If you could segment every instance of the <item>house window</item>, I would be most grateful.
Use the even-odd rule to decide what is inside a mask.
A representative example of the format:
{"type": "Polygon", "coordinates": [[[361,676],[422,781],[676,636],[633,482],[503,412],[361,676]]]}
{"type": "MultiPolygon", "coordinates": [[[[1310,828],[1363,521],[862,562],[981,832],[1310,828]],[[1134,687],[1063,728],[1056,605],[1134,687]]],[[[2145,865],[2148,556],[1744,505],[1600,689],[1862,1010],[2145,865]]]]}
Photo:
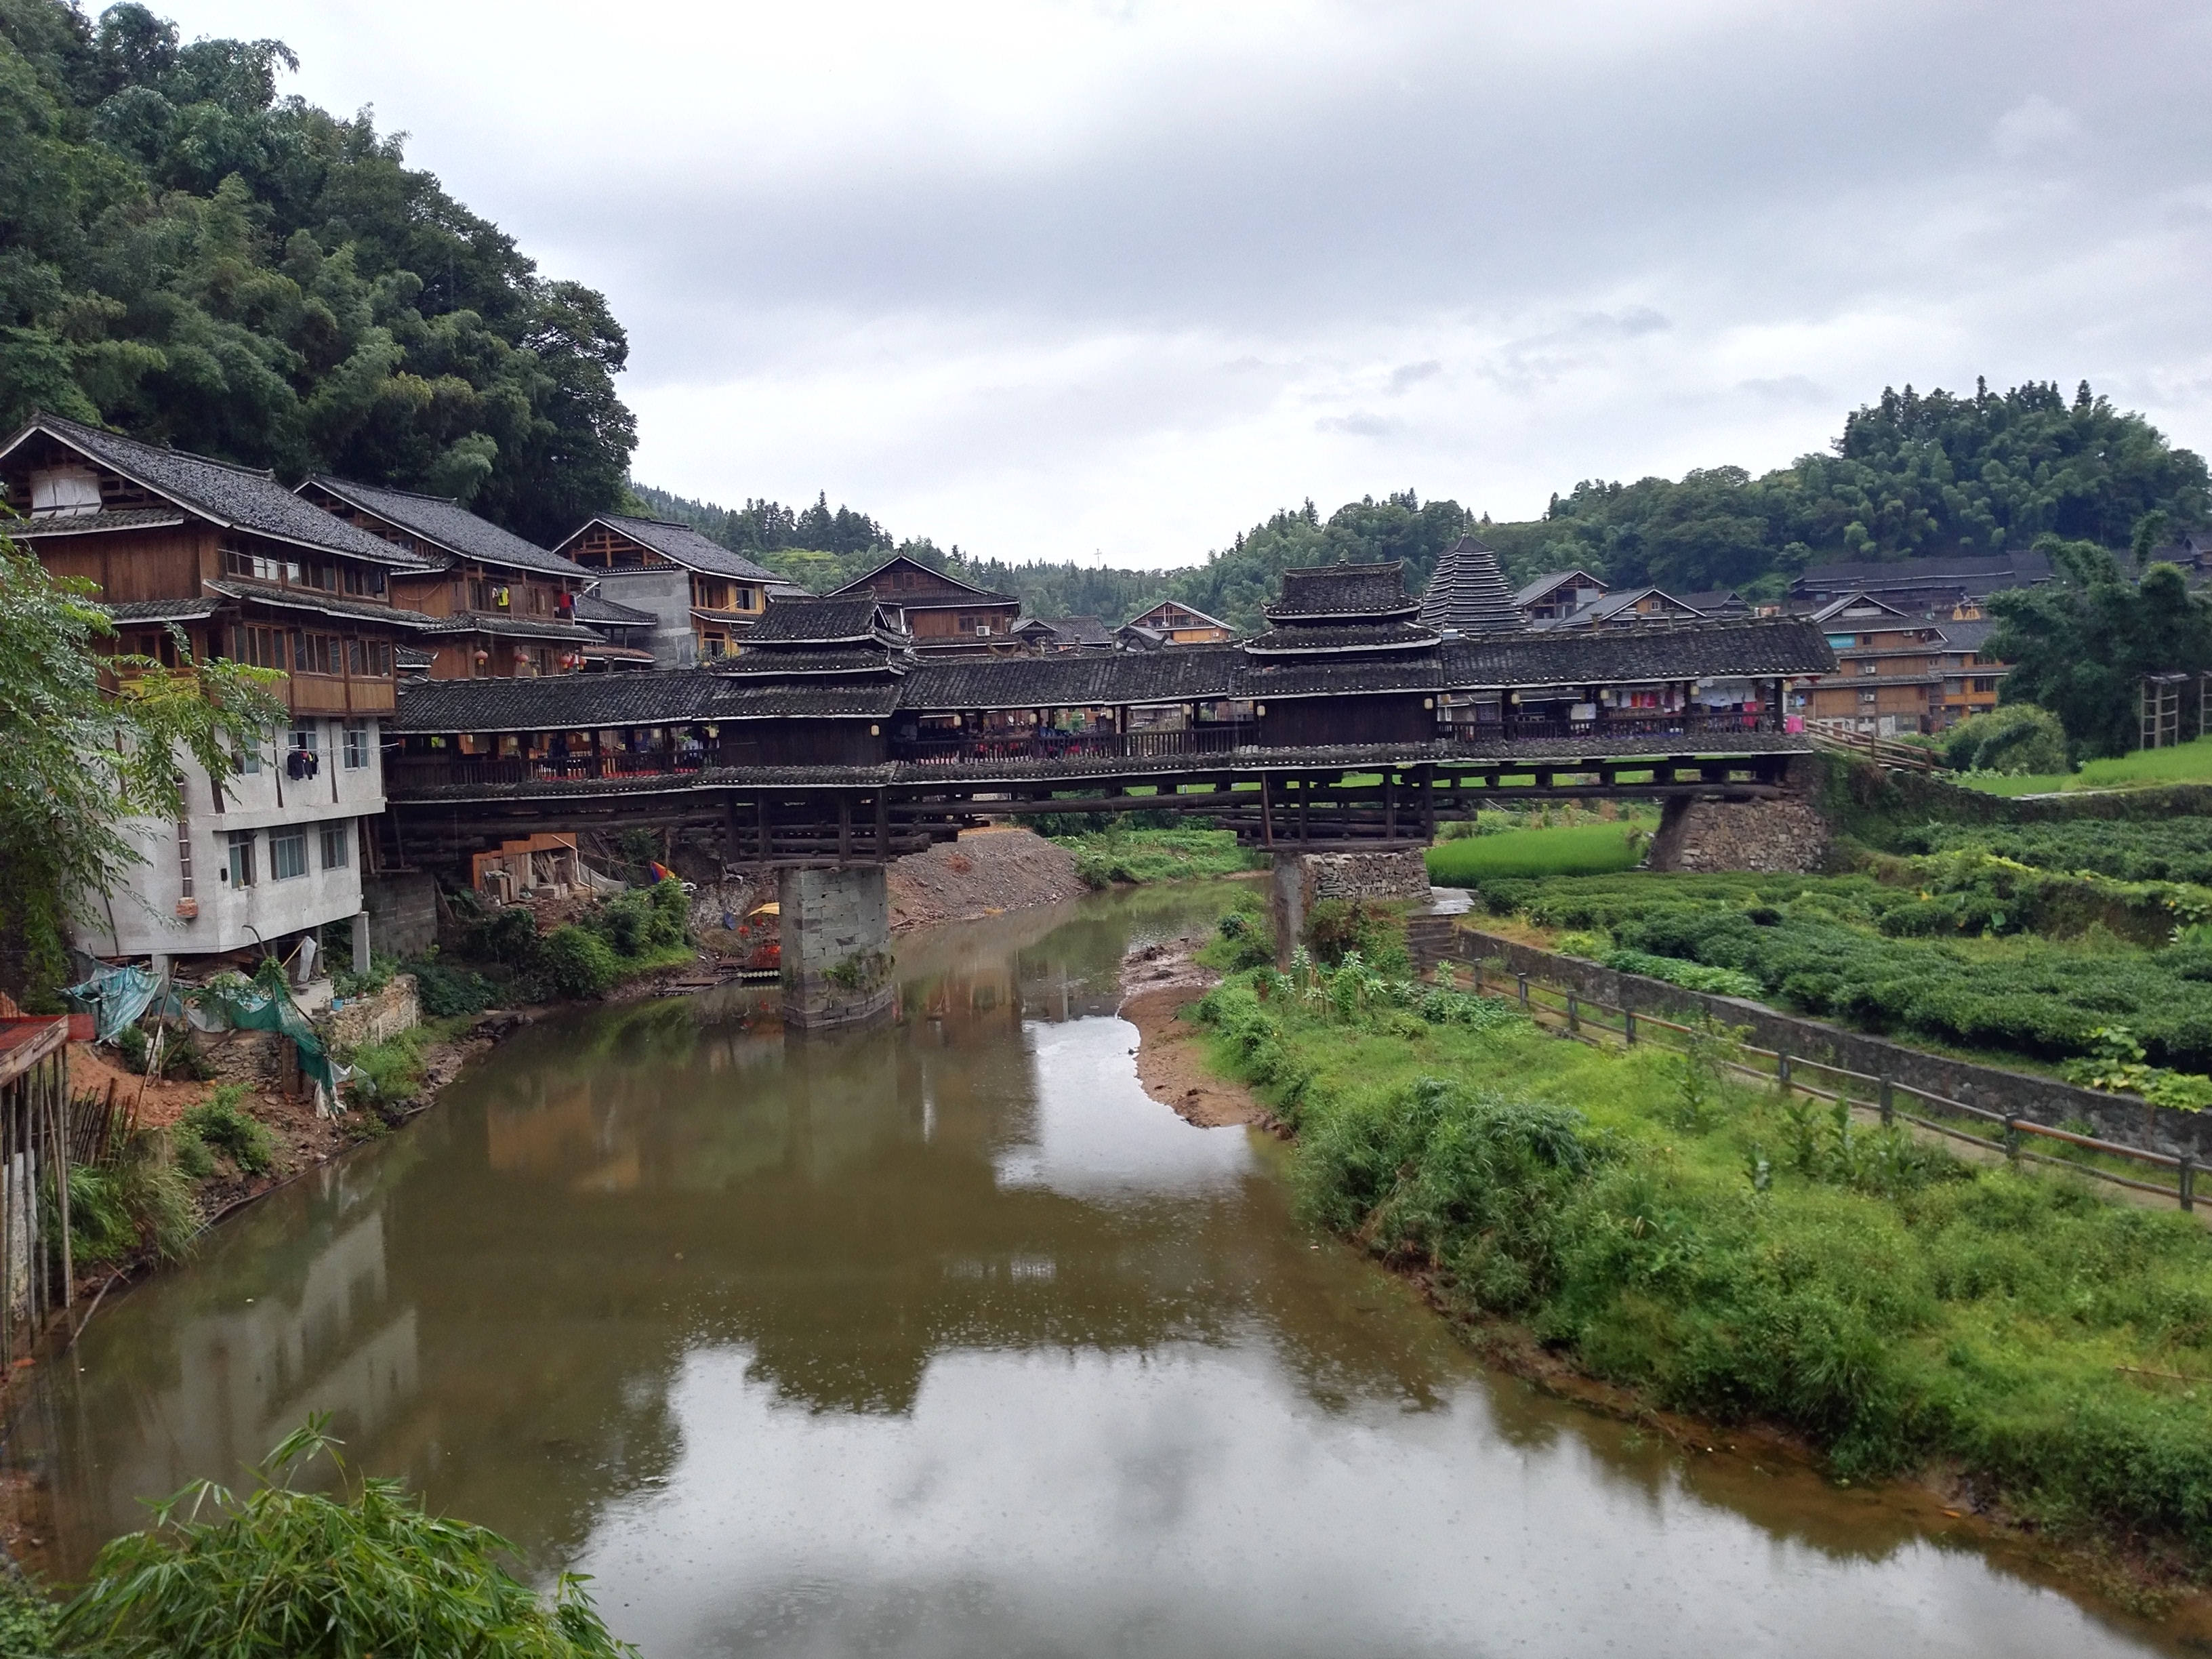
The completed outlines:
{"type": "Polygon", "coordinates": [[[720,658],[726,654],[727,641],[724,635],[718,634],[709,634],[704,636],[705,653],[711,658],[720,658]]]}
{"type": "Polygon", "coordinates": [[[255,878],[254,831],[235,831],[228,833],[228,879],[232,887],[243,887],[253,884],[255,878]]]}
{"type": "Polygon", "coordinates": [[[343,592],[356,597],[382,598],[386,591],[384,571],[374,567],[362,568],[348,566],[341,572],[343,592]]]}
{"type": "Polygon", "coordinates": [[[318,753],[319,747],[319,732],[318,725],[312,721],[294,726],[289,734],[288,748],[292,750],[313,754],[318,753]]]}
{"type": "Polygon", "coordinates": [[[369,732],[366,720],[349,720],[345,722],[343,732],[343,764],[346,770],[364,769],[369,766],[369,732]]]}
{"type": "Polygon", "coordinates": [[[226,574],[264,581],[299,583],[301,579],[301,567],[298,562],[273,557],[234,547],[226,547],[222,550],[222,569],[226,574]]]}
{"type": "Polygon", "coordinates": [[[234,758],[238,774],[241,775],[258,775],[262,770],[263,760],[260,746],[258,743],[241,746],[234,750],[234,758]]]}
{"type": "Polygon", "coordinates": [[[307,838],[304,829],[272,831],[270,838],[271,880],[280,881],[305,876],[308,872],[307,838]]]}
{"type": "Polygon", "coordinates": [[[91,469],[74,465],[34,470],[30,476],[33,518],[65,517],[99,512],[101,501],[98,477],[91,469]]]}
{"type": "Polygon", "coordinates": [[[349,819],[323,826],[319,832],[321,861],[322,868],[326,871],[347,867],[349,860],[349,845],[353,825],[349,819]]]}
{"type": "Polygon", "coordinates": [[[371,640],[363,641],[368,674],[371,678],[389,678],[392,672],[392,647],[388,641],[371,640]]]}
{"type": "Polygon", "coordinates": [[[241,625],[232,628],[232,659],[257,666],[289,672],[295,648],[288,630],[274,628],[241,625]]]}

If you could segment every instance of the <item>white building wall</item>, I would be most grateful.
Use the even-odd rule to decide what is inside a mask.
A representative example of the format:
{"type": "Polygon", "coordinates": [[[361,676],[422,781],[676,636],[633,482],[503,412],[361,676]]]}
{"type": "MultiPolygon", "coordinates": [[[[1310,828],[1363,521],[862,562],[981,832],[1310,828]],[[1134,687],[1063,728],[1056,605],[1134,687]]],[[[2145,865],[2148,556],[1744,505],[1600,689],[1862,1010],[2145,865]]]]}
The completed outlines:
{"type": "Polygon", "coordinates": [[[197,915],[179,915],[184,890],[176,824],[133,819],[121,829],[145,860],[131,868],[112,896],[94,903],[99,920],[77,932],[80,948],[98,956],[188,956],[237,951],[352,916],[362,909],[359,820],[383,811],[380,723],[374,716],[361,721],[366,765],[346,767],[343,720],[304,715],[264,744],[259,774],[233,777],[226,784],[224,808],[217,812],[210,780],[197,763],[185,762],[184,790],[197,915]],[[270,833],[295,828],[306,831],[307,873],[276,879],[270,833]],[[313,730],[320,765],[313,778],[294,779],[283,775],[292,732],[313,730]],[[229,883],[230,836],[241,831],[252,836],[253,881],[242,888],[229,883]],[[343,866],[326,867],[320,831],[326,825],[343,830],[347,857],[343,866]]]}

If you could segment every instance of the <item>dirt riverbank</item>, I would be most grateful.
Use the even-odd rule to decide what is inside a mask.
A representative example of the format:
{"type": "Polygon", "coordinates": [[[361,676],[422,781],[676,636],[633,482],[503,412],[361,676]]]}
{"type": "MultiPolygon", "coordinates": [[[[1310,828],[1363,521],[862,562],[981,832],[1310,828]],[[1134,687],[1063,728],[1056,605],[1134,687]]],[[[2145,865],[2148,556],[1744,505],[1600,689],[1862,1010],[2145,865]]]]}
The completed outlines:
{"type": "Polygon", "coordinates": [[[1273,1127],[1273,1121],[1248,1088],[1214,1072],[1206,1062],[1204,1030],[1182,1013],[1217,981],[1219,976],[1195,963],[1194,954],[1207,936],[1201,933],[1141,945],[1123,958],[1121,1016],[1136,1026],[1139,1033],[1138,1075],[1147,1094],[1200,1127],[1243,1124],[1273,1127]]]}

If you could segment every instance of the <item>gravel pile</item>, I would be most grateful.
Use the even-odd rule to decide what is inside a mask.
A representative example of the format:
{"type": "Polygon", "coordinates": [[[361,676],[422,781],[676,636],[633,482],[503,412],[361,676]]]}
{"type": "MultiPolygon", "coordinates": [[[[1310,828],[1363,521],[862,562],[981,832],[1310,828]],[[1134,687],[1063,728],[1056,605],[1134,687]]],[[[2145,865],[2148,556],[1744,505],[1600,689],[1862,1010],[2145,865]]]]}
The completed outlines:
{"type": "Polygon", "coordinates": [[[958,840],[894,861],[887,873],[891,925],[895,930],[994,915],[1012,909],[1056,902],[1079,896],[1087,890],[1077,875],[1072,852],[1024,829],[970,830],[958,840]]]}

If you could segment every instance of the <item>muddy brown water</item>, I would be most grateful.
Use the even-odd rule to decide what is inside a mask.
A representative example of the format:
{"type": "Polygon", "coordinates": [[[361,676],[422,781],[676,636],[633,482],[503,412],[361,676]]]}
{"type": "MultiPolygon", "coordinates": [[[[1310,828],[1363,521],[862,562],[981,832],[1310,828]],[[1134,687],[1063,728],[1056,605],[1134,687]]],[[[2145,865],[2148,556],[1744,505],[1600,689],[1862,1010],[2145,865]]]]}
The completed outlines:
{"type": "Polygon", "coordinates": [[[351,1459],[514,1540],[533,1572],[585,1571],[613,1628],[651,1655],[933,1656],[2113,1655],[2182,1651],[2155,1627],[2058,1589],[1905,1498],[1838,1489],[1807,1471],[1692,1452],[1486,1372],[1399,1282],[1295,1221],[1276,1144],[1243,1129],[1192,1128],[1139,1091],[1114,981],[1124,949],[1218,903],[1208,896],[1138,892],[903,940],[898,1023],[863,1036],[790,1039],[752,994],[665,1000],[532,1028],[461,1078],[433,1114],[227,1224],[193,1265],[109,1301],[68,1370],[51,1369],[15,1427],[8,1457],[44,1483],[52,1510],[39,1565],[67,1577],[143,1515],[137,1500],[204,1474],[230,1478],[312,1412],[328,1411],[351,1459]]]}

